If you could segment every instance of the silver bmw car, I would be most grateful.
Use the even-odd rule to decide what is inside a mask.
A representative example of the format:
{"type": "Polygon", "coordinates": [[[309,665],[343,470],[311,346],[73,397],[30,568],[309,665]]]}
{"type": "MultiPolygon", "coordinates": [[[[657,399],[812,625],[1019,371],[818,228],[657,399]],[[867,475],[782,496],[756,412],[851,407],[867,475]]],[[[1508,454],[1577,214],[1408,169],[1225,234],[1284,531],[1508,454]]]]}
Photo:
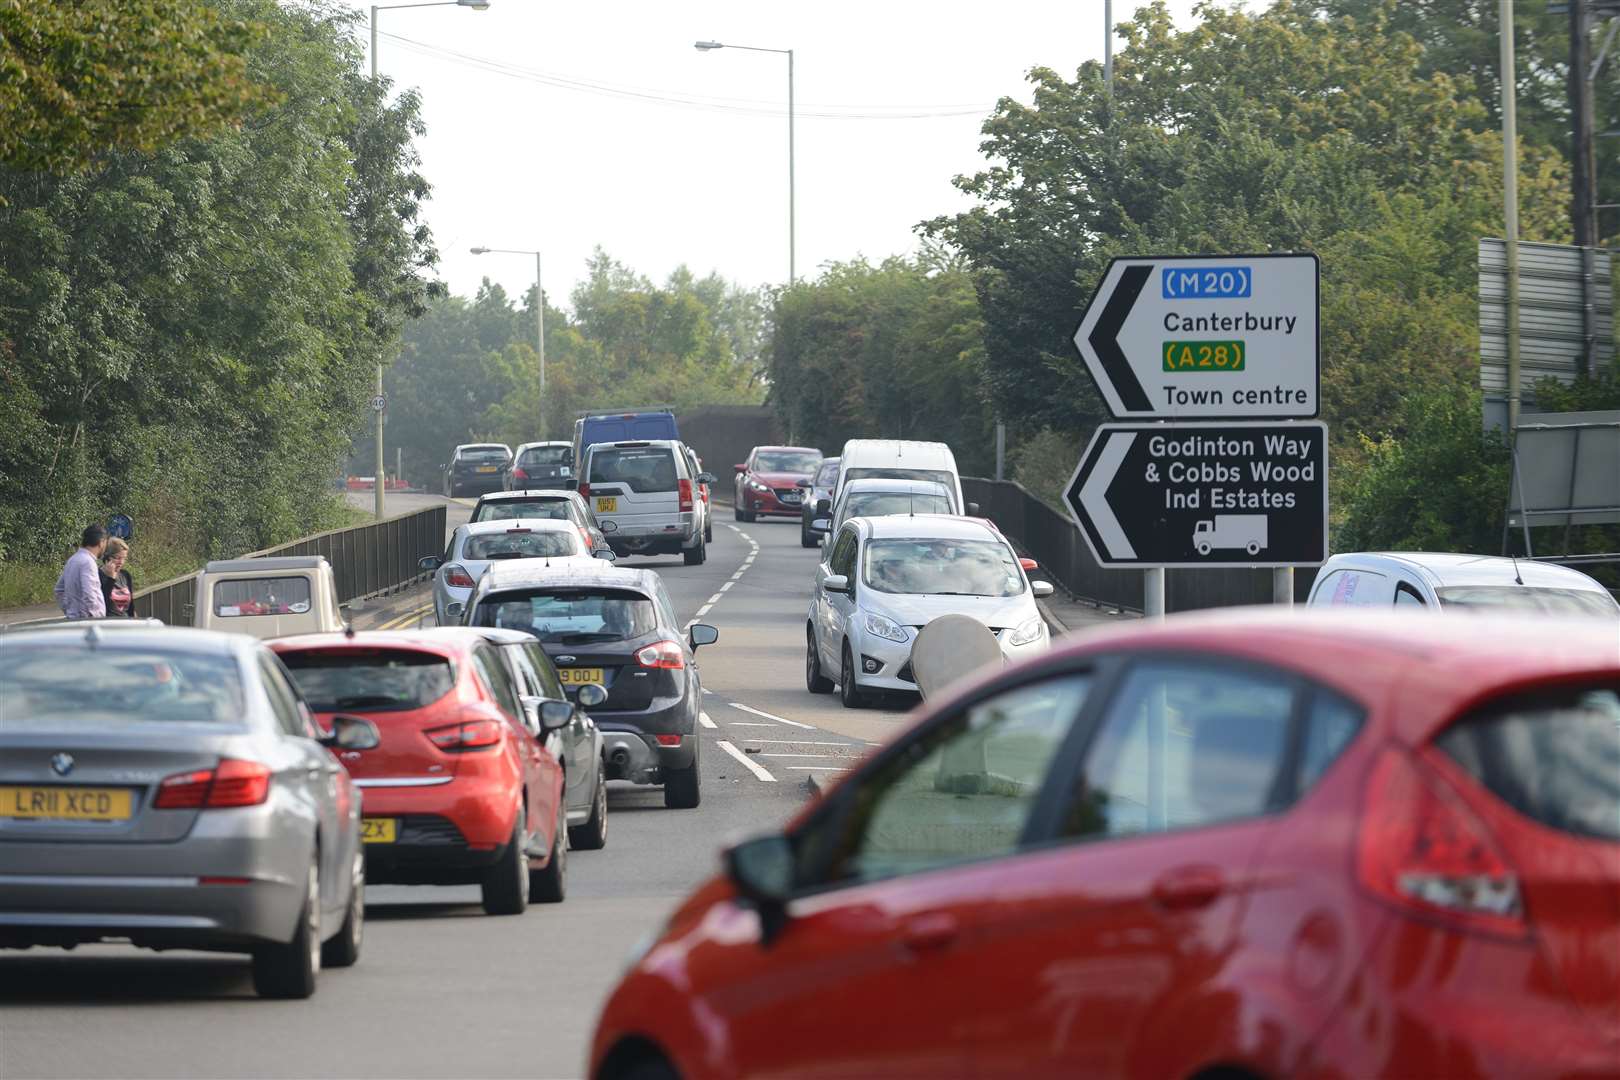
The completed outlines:
{"type": "Polygon", "coordinates": [[[327,747],[361,749],[376,746],[377,729],[361,718],[338,717],[331,732],[321,732],[275,655],[252,637],[178,628],[106,628],[80,623],[0,636],[0,947],[64,946],[112,939],[140,946],[250,953],[256,990],[266,997],[308,997],[321,966],[348,966],[358,959],[363,931],[364,861],[360,850],[360,795],[327,747]]]}

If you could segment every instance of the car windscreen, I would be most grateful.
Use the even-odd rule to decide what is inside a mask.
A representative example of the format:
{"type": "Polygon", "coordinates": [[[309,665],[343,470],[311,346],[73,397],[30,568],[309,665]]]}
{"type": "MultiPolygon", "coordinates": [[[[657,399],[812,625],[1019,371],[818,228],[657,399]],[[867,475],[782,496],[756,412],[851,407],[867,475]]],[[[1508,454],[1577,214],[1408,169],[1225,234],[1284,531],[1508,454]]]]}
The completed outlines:
{"type": "Polygon", "coordinates": [[[954,475],[948,471],[938,470],[879,467],[852,468],[843,474],[842,483],[863,479],[887,479],[929,481],[940,483],[951,490],[955,489],[956,480],[954,475]]]}
{"type": "Polygon", "coordinates": [[[532,448],[524,451],[518,460],[519,465],[526,468],[531,467],[569,464],[572,456],[571,446],[547,446],[532,448]]]}
{"type": "Polygon", "coordinates": [[[531,519],[571,520],[567,498],[546,499],[506,499],[482,502],[476,509],[472,521],[531,519]]]}
{"type": "Polygon", "coordinates": [[[215,617],[225,618],[270,615],[305,614],[311,608],[311,590],[309,578],[305,576],[281,576],[223,580],[213,583],[212,600],[215,617]]]}
{"type": "Polygon", "coordinates": [[[404,649],[344,648],[298,650],[279,654],[312,709],[321,712],[337,712],[349,710],[400,711],[425,707],[443,697],[454,685],[454,672],[448,658],[431,653],[404,649]]]}
{"type": "Polygon", "coordinates": [[[851,494],[846,501],[845,518],[929,513],[950,514],[952,509],[948,498],[937,494],[915,494],[899,492],[863,492],[851,494]]]}
{"type": "Polygon", "coordinates": [[[130,725],[153,722],[172,722],[240,726],[245,709],[241,675],[233,656],[133,645],[119,645],[104,638],[92,650],[74,633],[70,642],[0,646],[0,728],[19,729],[67,724],[130,725]]]}
{"type": "Polygon", "coordinates": [[[863,582],[877,591],[891,593],[1007,597],[1021,594],[1026,590],[1019,565],[1006,545],[987,540],[927,539],[878,539],[867,542],[863,563],[863,582]]]}
{"type": "Polygon", "coordinates": [[[594,450],[591,456],[588,484],[622,484],[635,493],[667,492],[676,490],[678,476],[673,455],[667,447],[647,447],[643,448],[605,448],[594,450]]]}
{"type": "Polygon", "coordinates": [[[574,645],[636,639],[657,629],[657,614],[653,600],[640,592],[607,588],[553,588],[504,591],[488,595],[475,607],[474,625],[515,629],[530,633],[544,643],[574,645]]]}
{"type": "Polygon", "coordinates": [[[812,473],[821,461],[821,455],[805,451],[758,451],[755,456],[754,470],[758,472],[771,473],[812,473]]]}
{"type": "Polygon", "coordinates": [[[471,461],[483,463],[492,462],[504,462],[510,455],[508,450],[502,446],[479,446],[464,448],[458,452],[457,459],[461,461],[471,461]]]}
{"type": "Polygon", "coordinates": [[[581,554],[579,538],[574,531],[541,531],[520,530],[514,531],[474,534],[467,536],[461,557],[470,560],[485,560],[554,557],[563,557],[581,554]]]}
{"type": "Polygon", "coordinates": [[[1620,608],[1614,599],[1605,593],[1583,590],[1513,585],[1471,585],[1442,587],[1435,590],[1443,608],[1483,611],[1500,611],[1504,609],[1554,615],[1620,617],[1620,608]]]}

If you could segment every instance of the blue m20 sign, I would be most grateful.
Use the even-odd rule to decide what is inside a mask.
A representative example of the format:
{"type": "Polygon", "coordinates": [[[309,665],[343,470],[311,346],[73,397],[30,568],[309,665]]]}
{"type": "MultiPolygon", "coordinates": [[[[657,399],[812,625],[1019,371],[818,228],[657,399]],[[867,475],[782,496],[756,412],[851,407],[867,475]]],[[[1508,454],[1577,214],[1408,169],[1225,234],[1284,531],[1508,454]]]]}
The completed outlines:
{"type": "Polygon", "coordinates": [[[1213,299],[1246,298],[1251,297],[1252,267],[1242,265],[1209,267],[1166,267],[1161,270],[1162,298],[1167,299],[1213,299]]]}

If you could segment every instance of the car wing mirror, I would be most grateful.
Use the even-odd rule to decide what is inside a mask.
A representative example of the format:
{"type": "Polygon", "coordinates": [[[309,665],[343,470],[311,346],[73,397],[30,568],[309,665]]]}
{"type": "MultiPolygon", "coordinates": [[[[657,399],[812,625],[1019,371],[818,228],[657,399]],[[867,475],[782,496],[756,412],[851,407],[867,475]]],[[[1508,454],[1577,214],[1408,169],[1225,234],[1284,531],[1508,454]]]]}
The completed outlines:
{"type": "Polygon", "coordinates": [[[577,698],[578,704],[586,708],[593,708],[601,705],[609,698],[605,688],[598,684],[590,683],[581,686],[577,692],[577,698]]]}
{"type": "Polygon", "coordinates": [[[823,498],[816,501],[815,512],[817,516],[826,516],[830,514],[832,504],[830,499],[823,498]]]}
{"type": "Polygon", "coordinates": [[[712,485],[717,483],[717,478],[711,473],[705,471],[698,474],[696,479],[700,484],[712,485]]]}
{"type": "Polygon", "coordinates": [[[443,563],[442,557],[437,555],[422,556],[418,561],[418,566],[420,570],[432,572],[438,569],[443,563]]]}
{"type": "Polygon", "coordinates": [[[600,559],[611,562],[616,561],[617,557],[616,553],[610,548],[601,548],[594,552],[594,557],[600,559]]]}
{"type": "Polygon", "coordinates": [[[825,517],[817,517],[812,520],[810,527],[812,531],[826,532],[830,532],[831,526],[830,520],[825,517]]]}
{"type": "Polygon", "coordinates": [[[837,574],[830,574],[823,580],[823,586],[827,592],[831,592],[848,594],[850,590],[849,578],[845,575],[837,574]]]}
{"type": "Polygon", "coordinates": [[[380,734],[375,724],[365,718],[351,715],[339,714],[332,718],[330,730],[319,737],[317,742],[331,749],[358,751],[374,749],[380,745],[380,734]]]}
{"type": "Polygon", "coordinates": [[[980,504],[976,502],[966,502],[966,516],[981,516],[981,511],[980,504]]]}
{"type": "Polygon", "coordinates": [[[744,841],[729,849],[723,857],[726,873],[740,895],[755,905],[761,915],[761,945],[767,947],[779,936],[787,921],[786,905],[792,894],[796,875],[795,858],[792,843],[786,835],[769,834],[744,841]]]}
{"type": "Polygon", "coordinates": [[[1046,598],[1052,596],[1055,590],[1051,582],[1042,580],[1031,582],[1032,591],[1035,598],[1046,598]]]}
{"type": "Polygon", "coordinates": [[[700,623],[693,623],[689,630],[689,639],[691,647],[694,651],[700,646],[713,644],[718,640],[719,634],[718,629],[712,625],[700,623]]]}
{"type": "Polygon", "coordinates": [[[574,704],[566,701],[546,700],[539,704],[539,725],[544,732],[554,732],[565,728],[574,721],[577,712],[574,704]]]}
{"type": "Polygon", "coordinates": [[[738,474],[744,473],[747,469],[747,465],[743,462],[738,464],[734,465],[734,471],[738,474]]]}

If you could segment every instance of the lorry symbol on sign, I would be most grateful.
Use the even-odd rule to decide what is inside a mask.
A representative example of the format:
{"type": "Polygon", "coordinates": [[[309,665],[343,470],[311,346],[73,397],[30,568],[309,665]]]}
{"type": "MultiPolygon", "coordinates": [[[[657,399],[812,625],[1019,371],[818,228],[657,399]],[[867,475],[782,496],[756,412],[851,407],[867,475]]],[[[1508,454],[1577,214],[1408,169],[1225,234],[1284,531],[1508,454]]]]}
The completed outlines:
{"type": "Polygon", "coordinates": [[[1196,522],[1192,539],[1196,551],[1202,556],[1207,556],[1215,549],[1242,549],[1252,557],[1268,546],[1268,516],[1261,515],[1217,515],[1211,520],[1200,520],[1196,522]]]}

